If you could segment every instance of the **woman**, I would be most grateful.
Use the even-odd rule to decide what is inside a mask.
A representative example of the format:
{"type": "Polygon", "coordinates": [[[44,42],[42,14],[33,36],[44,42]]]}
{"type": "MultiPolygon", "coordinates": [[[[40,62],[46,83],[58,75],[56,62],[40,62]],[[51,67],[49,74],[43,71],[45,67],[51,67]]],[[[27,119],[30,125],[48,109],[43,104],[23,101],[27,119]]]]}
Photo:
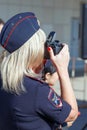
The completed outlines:
{"type": "Polygon", "coordinates": [[[52,63],[51,60],[47,60],[44,66],[42,73],[42,78],[45,82],[49,84],[50,87],[53,87],[55,84],[57,80],[58,82],[58,75],[56,69],[52,63]]]}
{"type": "Polygon", "coordinates": [[[68,73],[69,54],[68,47],[65,43],[64,46],[60,53],[58,55],[54,56],[52,48],[47,48],[49,52],[51,61],[55,65],[60,81],[61,97],[56,94],[49,86],[49,85],[39,80],[41,76],[41,72],[43,68],[44,58],[44,46],[46,39],[45,33],[43,32],[38,23],[38,21],[34,13],[28,12],[23,12],[25,13],[21,13],[14,16],[6,22],[2,30],[0,40],[1,45],[7,50],[7,53],[2,62],[1,67],[1,71],[0,88],[1,86],[0,95],[0,129],[7,130],[52,130],[56,128],[55,124],[63,123],[64,122],[75,121],[77,117],[78,111],[76,100],[74,93],[72,89],[68,73]]]}

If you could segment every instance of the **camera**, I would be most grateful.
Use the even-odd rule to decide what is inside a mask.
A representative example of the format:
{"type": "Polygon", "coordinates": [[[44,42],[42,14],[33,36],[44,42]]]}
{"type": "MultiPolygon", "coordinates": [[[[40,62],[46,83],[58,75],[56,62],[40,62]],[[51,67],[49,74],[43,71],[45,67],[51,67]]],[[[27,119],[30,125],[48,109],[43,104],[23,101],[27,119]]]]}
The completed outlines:
{"type": "Polygon", "coordinates": [[[44,58],[46,59],[50,59],[50,56],[48,51],[47,48],[50,47],[53,49],[54,55],[58,54],[61,50],[63,47],[63,46],[60,42],[59,40],[55,40],[56,33],[57,32],[54,31],[50,32],[45,43],[45,51],[44,58]]]}

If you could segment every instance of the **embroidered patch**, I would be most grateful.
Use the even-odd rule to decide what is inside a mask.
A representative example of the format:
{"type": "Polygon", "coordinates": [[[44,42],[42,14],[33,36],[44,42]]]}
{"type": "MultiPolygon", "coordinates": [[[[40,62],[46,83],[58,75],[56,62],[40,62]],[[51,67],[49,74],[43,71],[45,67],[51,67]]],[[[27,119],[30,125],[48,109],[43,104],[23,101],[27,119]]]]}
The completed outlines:
{"type": "Polygon", "coordinates": [[[62,107],[62,101],[61,100],[55,92],[51,89],[50,90],[48,97],[48,98],[53,105],[58,108],[62,107]]]}

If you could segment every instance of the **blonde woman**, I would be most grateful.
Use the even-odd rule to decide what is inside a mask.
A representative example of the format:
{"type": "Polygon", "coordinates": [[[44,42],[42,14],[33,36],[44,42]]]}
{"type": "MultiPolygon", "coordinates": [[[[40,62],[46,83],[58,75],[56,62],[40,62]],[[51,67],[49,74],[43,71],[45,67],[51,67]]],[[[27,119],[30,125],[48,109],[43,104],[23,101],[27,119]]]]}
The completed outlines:
{"type": "Polygon", "coordinates": [[[64,122],[75,121],[77,117],[78,111],[76,100],[74,93],[71,86],[70,80],[68,74],[68,69],[69,57],[68,46],[65,44],[63,48],[59,54],[55,56],[54,56],[52,48],[49,47],[48,50],[52,61],[55,66],[60,79],[60,81],[61,97],[54,92],[49,86],[49,85],[45,83],[40,80],[44,61],[44,46],[46,39],[45,33],[43,31],[38,23],[38,21],[34,13],[30,12],[23,12],[25,13],[21,13],[14,16],[6,22],[1,32],[0,41],[1,45],[5,48],[7,52],[1,64],[1,68],[0,89],[0,130],[53,130],[57,128],[58,127],[54,125],[56,124],[60,124],[64,122]]]}

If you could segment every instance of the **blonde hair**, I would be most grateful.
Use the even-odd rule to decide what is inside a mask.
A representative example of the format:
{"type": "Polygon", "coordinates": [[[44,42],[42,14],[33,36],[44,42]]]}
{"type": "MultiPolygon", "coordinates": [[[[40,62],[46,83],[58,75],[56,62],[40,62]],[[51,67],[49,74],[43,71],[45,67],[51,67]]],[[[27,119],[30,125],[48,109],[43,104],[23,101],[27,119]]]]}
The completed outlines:
{"type": "Polygon", "coordinates": [[[24,45],[17,50],[11,54],[7,55],[9,56],[4,57],[4,58],[1,65],[1,75],[3,84],[3,88],[7,91],[14,92],[18,94],[22,91],[25,91],[25,89],[23,85],[23,79],[24,75],[30,76],[33,77],[37,77],[37,74],[32,70],[32,66],[37,67],[42,63],[44,55],[44,44],[46,40],[46,37],[44,33],[40,28],[24,45]]]}

